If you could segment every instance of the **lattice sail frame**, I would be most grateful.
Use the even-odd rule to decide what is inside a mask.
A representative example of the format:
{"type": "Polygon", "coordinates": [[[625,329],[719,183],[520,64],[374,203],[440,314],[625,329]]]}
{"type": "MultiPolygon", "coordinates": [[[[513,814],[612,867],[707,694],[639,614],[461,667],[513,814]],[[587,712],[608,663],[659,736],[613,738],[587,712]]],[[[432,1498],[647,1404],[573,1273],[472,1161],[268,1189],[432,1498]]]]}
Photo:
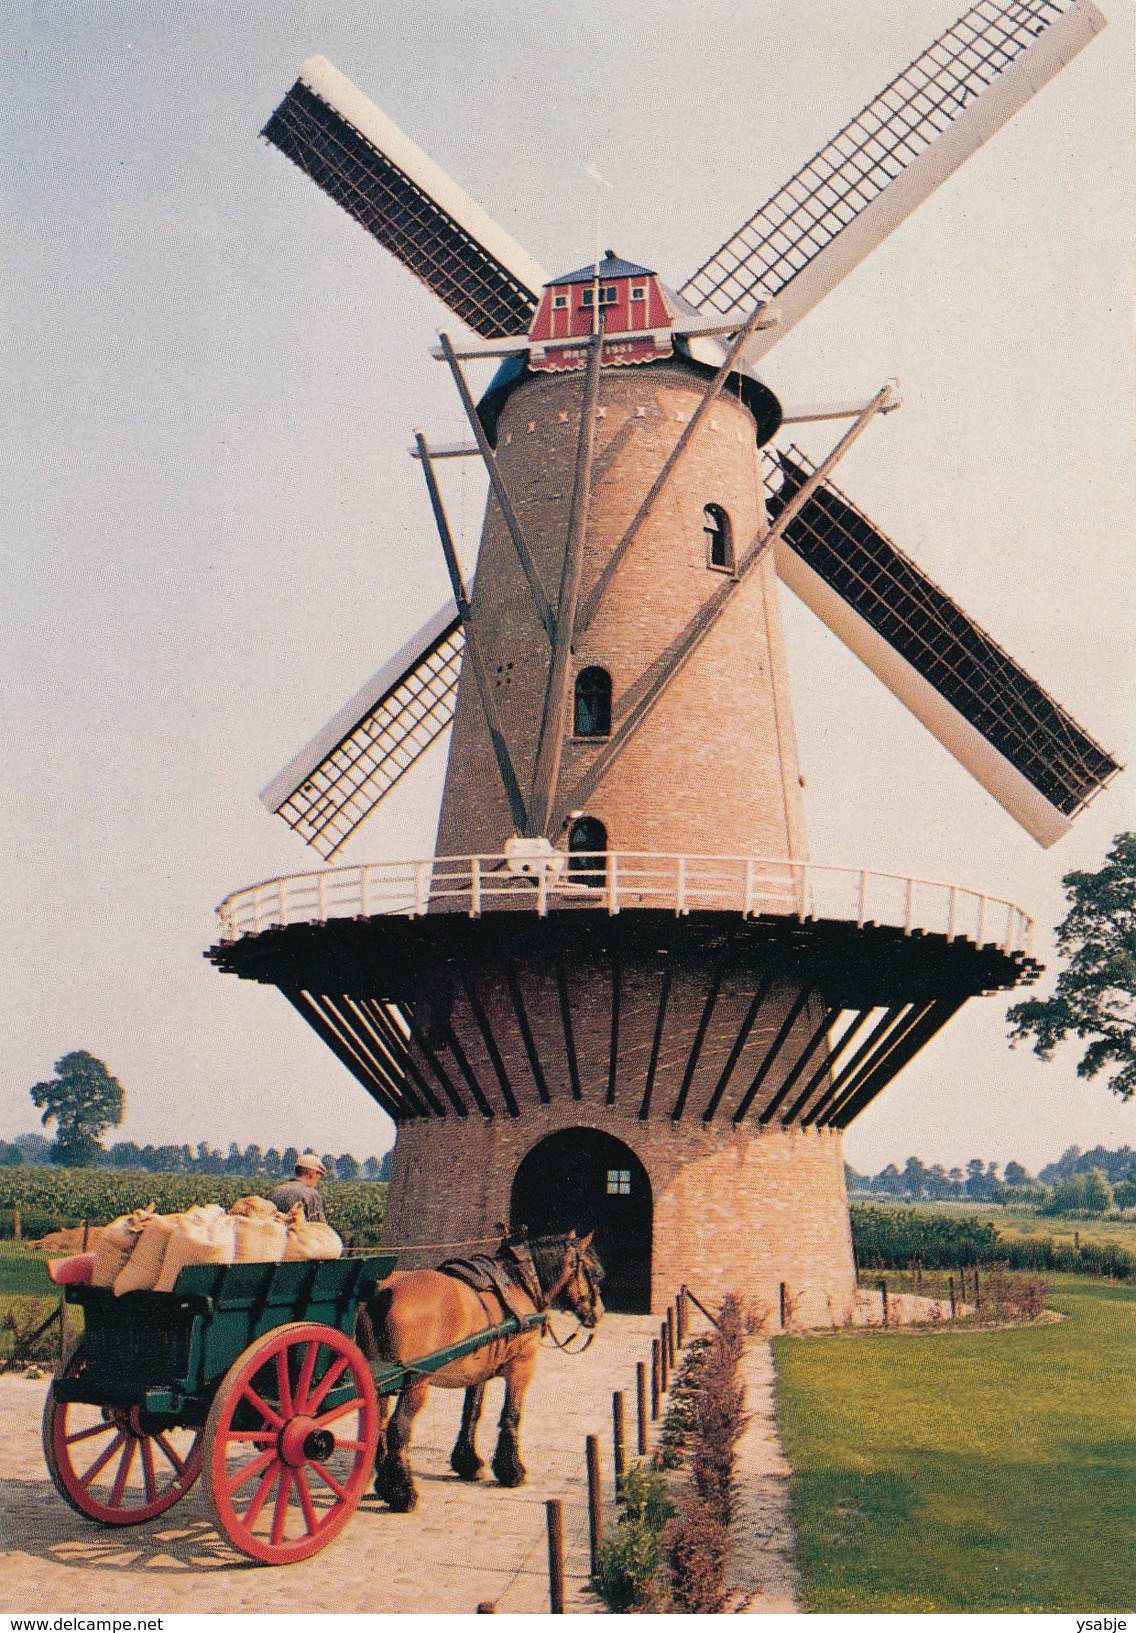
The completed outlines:
{"type": "Polygon", "coordinates": [[[722,313],[744,307],[758,295],[775,300],[782,319],[778,327],[754,338],[746,352],[752,362],[770,348],[1106,25],[1091,0],[979,0],[854,118],[693,274],[679,292],[696,306],[722,313]]]}
{"type": "MultiPolygon", "coordinates": [[[[1028,673],[857,508],[830,480],[825,482],[787,529],[776,550],[779,575],[1042,845],[1051,844],[1069,830],[1072,820],[1121,768],[1028,673]],[[973,737],[990,747],[984,752],[973,737]]],[[[766,456],[764,479],[772,519],[816,467],[795,445],[775,457],[766,456]]]]}
{"type": "Polygon", "coordinates": [[[453,603],[441,610],[283,770],[261,794],[262,803],[279,816],[324,858],[329,860],[453,720],[465,638],[453,603]]]}
{"type": "Polygon", "coordinates": [[[333,65],[317,55],[303,64],[298,80],[260,132],[436,294],[477,333],[489,339],[526,333],[547,274],[526,252],[333,65]]]}

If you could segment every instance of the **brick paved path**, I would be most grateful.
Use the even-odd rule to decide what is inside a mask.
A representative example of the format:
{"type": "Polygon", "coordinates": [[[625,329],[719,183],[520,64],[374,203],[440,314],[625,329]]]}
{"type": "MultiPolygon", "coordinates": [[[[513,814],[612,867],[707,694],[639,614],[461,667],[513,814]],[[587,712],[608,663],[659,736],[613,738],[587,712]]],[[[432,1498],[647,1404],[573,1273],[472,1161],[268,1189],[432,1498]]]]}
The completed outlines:
{"type": "MultiPolygon", "coordinates": [[[[257,1612],[306,1610],[336,1612],[471,1612],[481,1600],[496,1600],[502,1613],[548,1611],[545,1497],[564,1498],[568,1611],[596,1610],[599,1604],[588,1589],[584,1440],[587,1433],[600,1434],[606,1483],[611,1481],[611,1391],[628,1390],[629,1432],[634,1433],[635,1361],[648,1358],[657,1317],[606,1316],[588,1353],[576,1358],[545,1348],[527,1402],[521,1446],[530,1483],[508,1492],[491,1481],[471,1487],[458,1482],[447,1465],[461,1410],[461,1391],[432,1390],[417,1425],[412,1460],[420,1492],[419,1508],[411,1515],[393,1515],[374,1498],[366,1498],[339,1538],[308,1562],[274,1569],[255,1566],[233,1552],[210,1526],[199,1486],[161,1519],[112,1532],[74,1514],[55,1493],[44,1468],[38,1428],[46,1383],[0,1377],[0,1444],[4,1454],[0,1493],[0,1610],[7,1612],[257,1612]]],[[[479,1447],[491,1454],[503,1385],[489,1385],[479,1447]]]]}
{"type": "MultiPolygon", "coordinates": [[[[483,1600],[495,1601],[501,1614],[548,1611],[545,1498],[564,1499],[568,1612],[593,1613],[603,1608],[589,1589],[584,1439],[591,1432],[601,1436],[608,1527],[615,1525],[611,1461],[611,1392],[626,1391],[629,1454],[635,1455],[635,1361],[648,1360],[658,1318],[608,1315],[587,1354],[571,1357],[546,1347],[528,1397],[521,1443],[530,1483],[510,1492],[490,1481],[471,1487],[456,1480],[447,1463],[460,1417],[461,1391],[432,1390],[417,1423],[412,1459],[421,1499],[413,1515],[393,1515],[373,1497],[366,1497],[340,1537],[309,1562],[274,1569],[257,1566],[232,1550],[210,1524],[200,1486],[158,1520],[115,1532],[75,1515],[54,1490],[44,1468],[39,1426],[46,1383],[0,1376],[0,1613],[227,1612],[470,1612],[483,1600]]],[[[744,1366],[750,1427],[739,1446],[740,1512],[731,1558],[731,1579],[754,1595],[751,1611],[785,1611],[797,1608],[788,1513],[787,1474],[771,1417],[772,1367],[767,1343],[750,1344],[744,1366]]],[[[503,1385],[490,1385],[478,1448],[489,1458],[503,1385]]]]}

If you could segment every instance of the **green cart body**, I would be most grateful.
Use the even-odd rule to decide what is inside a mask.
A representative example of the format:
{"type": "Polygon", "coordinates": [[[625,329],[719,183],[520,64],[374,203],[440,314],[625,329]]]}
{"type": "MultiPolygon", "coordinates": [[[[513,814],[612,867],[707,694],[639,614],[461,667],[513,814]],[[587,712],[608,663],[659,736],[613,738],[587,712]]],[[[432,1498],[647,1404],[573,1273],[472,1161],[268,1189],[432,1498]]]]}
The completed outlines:
{"type": "Polygon", "coordinates": [[[184,1268],[171,1293],[139,1291],[116,1298],[108,1288],[66,1286],[64,1297],[84,1310],[85,1333],[47,1395],[43,1444],[49,1471],[62,1496],[79,1512],[103,1524],[121,1526],[155,1518],[183,1497],[201,1475],[213,1520],[235,1548],[264,1563],[287,1563],[308,1557],[329,1543],[350,1517],[371,1477],[379,1431],[378,1396],[397,1394],[412,1377],[422,1377],[541,1318],[509,1319],[449,1347],[404,1363],[369,1363],[353,1339],[358,1307],[395,1268],[395,1256],[184,1268]]]}

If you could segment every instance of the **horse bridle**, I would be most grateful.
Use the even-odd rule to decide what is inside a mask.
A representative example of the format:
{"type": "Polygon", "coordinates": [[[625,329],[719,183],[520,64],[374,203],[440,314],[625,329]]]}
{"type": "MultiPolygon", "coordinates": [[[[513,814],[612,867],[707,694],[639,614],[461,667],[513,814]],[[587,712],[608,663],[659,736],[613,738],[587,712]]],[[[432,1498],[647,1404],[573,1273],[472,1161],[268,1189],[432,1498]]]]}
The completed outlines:
{"type": "Polygon", "coordinates": [[[583,1272],[588,1287],[590,1298],[594,1300],[597,1284],[593,1274],[590,1255],[581,1249],[579,1243],[570,1237],[567,1244],[572,1254],[572,1263],[546,1293],[542,1287],[531,1252],[526,1241],[509,1243],[510,1253],[520,1273],[526,1291],[544,1316],[543,1329],[560,1351],[572,1354],[583,1354],[595,1339],[595,1325],[588,1331],[583,1343],[575,1348],[571,1347],[573,1342],[585,1329],[582,1321],[577,1313],[578,1328],[564,1340],[560,1340],[551,1323],[551,1303],[572,1280],[579,1271],[583,1272]]]}

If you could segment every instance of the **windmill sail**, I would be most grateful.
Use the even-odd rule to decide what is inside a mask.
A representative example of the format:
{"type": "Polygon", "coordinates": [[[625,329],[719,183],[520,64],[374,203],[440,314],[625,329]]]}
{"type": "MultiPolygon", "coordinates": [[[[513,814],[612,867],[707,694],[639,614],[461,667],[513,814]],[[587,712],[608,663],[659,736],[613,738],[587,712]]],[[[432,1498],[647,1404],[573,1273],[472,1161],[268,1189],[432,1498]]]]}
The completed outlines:
{"type": "Polygon", "coordinates": [[[299,78],[261,132],[400,260],[476,332],[487,339],[526,333],[547,277],[542,268],[328,60],[316,55],[302,65],[299,78]]]}
{"type": "Polygon", "coordinates": [[[279,815],[326,859],[330,858],[450,723],[454,712],[464,639],[455,603],[450,601],[355,695],[264,789],[259,798],[271,812],[279,815]]]}
{"type": "Polygon", "coordinates": [[[896,227],[1107,25],[1091,0],[980,0],[856,116],[689,279],[680,293],[698,307],[724,313],[750,304],[758,294],[776,302],[781,324],[753,337],[746,354],[755,362],[806,315],[896,227]]]}
{"type": "MultiPolygon", "coordinates": [[[[1031,835],[1047,848],[1069,830],[1072,819],[1121,767],[1018,664],[830,482],[823,483],[776,546],[778,575],[866,664],[1031,835]]],[[[770,515],[776,517],[815,467],[795,446],[766,476],[770,515]]]]}

